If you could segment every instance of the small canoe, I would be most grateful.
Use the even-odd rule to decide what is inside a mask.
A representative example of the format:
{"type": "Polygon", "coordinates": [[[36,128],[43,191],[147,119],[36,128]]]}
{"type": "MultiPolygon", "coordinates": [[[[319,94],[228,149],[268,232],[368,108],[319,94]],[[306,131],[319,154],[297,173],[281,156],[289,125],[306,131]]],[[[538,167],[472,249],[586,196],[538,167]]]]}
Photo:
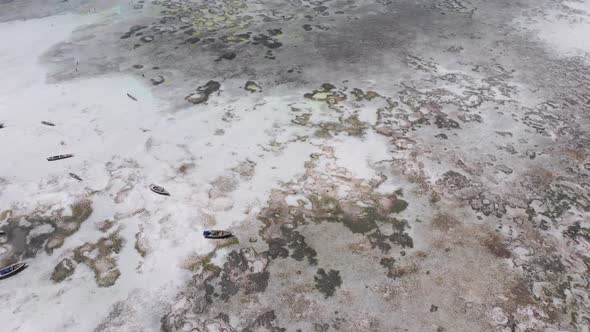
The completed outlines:
{"type": "Polygon", "coordinates": [[[54,161],[69,158],[73,157],[73,154],[63,154],[65,155],[60,155],[52,156],[47,158],[48,161],[54,161]]]}
{"type": "Polygon", "coordinates": [[[0,270],[0,278],[5,278],[17,273],[25,267],[27,265],[24,263],[15,263],[0,270]]]}
{"type": "Polygon", "coordinates": [[[47,121],[41,121],[42,124],[49,126],[54,126],[56,125],[52,123],[47,121]]]}
{"type": "Polygon", "coordinates": [[[207,230],[203,232],[203,236],[206,238],[211,239],[220,239],[227,238],[233,236],[233,234],[232,233],[228,231],[218,230],[207,230]]]}
{"type": "Polygon", "coordinates": [[[73,173],[69,173],[70,177],[71,177],[79,181],[82,181],[82,178],[77,175],[73,173]]]}
{"type": "Polygon", "coordinates": [[[167,190],[162,187],[152,184],[149,187],[151,191],[155,192],[156,193],[161,195],[170,196],[170,194],[167,190]]]}
{"type": "Polygon", "coordinates": [[[137,99],[132,95],[128,93],[127,92],[127,96],[131,99],[135,101],[137,101],[137,99]]]}

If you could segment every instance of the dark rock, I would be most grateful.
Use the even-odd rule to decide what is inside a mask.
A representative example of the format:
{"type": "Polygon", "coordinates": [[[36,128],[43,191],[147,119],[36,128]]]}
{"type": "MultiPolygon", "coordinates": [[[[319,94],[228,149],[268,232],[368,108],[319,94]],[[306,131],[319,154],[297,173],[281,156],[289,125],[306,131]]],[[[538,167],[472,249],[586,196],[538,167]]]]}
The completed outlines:
{"type": "Polygon", "coordinates": [[[330,270],[327,274],[324,269],[320,268],[317,272],[316,276],[314,278],[316,284],[315,286],[317,290],[324,294],[326,298],[333,296],[335,292],[337,287],[338,287],[342,284],[342,280],[339,274],[339,271],[335,270],[330,270]]]}
{"type": "Polygon", "coordinates": [[[460,129],[460,127],[459,123],[453,120],[441,115],[437,115],[435,119],[435,124],[436,124],[438,128],[443,129],[441,128],[452,129],[460,129]]]}
{"type": "Polygon", "coordinates": [[[198,104],[206,102],[211,94],[219,90],[221,85],[217,82],[211,80],[204,85],[197,88],[197,92],[189,95],[184,99],[194,104],[198,104]]]}

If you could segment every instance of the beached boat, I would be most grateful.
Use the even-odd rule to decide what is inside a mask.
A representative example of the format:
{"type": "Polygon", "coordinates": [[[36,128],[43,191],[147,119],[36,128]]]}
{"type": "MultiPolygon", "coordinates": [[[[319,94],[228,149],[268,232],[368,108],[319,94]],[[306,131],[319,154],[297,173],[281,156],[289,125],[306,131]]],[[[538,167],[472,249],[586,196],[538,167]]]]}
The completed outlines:
{"type": "Polygon", "coordinates": [[[27,265],[24,263],[16,263],[11,265],[0,270],[0,278],[5,278],[17,273],[25,267],[27,265]]]}
{"type": "Polygon", "coordinates": [[[220,239],[227,238],[233,236],[231,232],[227,231],[219,230],[207,230],[203,232],[203,236],[206,238],[213,239],[220,239]]]}
{"type": "Polygon", "coordinates": [[[77,175],[73,173],[69,173],[70,177],[71,177],[79,181],[82,181],[82,178],[77,175]]]}
{"type": "Polygon", "coordinates": [[[63,159],[70,158],[74,156],[73,154],[63,154],[65,155],[60,155],[52,156],[47,158],[48,161],[54,161],[63,159]]]}
{"type": "Polygon", "coordinates": [[[170,196],[170,194],[167,190],[162,187],[152,184],[149,186],[150,190],[151,190],[156,193],[161,195],[170,196]]]}

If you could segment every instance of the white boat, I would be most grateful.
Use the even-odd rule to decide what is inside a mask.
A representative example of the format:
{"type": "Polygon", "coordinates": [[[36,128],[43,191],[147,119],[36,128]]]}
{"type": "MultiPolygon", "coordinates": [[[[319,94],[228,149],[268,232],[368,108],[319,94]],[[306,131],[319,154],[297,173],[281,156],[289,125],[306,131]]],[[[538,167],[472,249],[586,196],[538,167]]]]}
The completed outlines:
{"type": "Polygon", "coordinates": [[[150,190],[151,190],[156,193],[161,195],[170,196],[170,194],[167,190],[162,187],[152,184],[149,186],[150,190]]]}

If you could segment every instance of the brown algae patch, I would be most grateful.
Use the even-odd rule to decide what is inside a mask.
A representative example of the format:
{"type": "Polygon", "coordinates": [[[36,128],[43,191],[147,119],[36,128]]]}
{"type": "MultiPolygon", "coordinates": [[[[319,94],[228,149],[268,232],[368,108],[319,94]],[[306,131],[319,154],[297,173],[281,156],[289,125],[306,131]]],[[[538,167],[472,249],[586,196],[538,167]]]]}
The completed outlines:
{"type": "Polygon", "coordinates": [[[337,198],[324,195],[320,196],[311,195],[307,198],[312,202],[312,210],[303,212],[314,216],[314,222],[326,221],[331,222],[340,222],[354,233],[367,233],[377,228],[379,224],[389,223],[390,224],[398,224],[398,220],[391,215],[402,212],[408,206],[407,202],[399,198],[394,193],[380,197],[371,197],[372,201],[364,203],[370,206],[360,207],[352,202],[347,202],[337,198]]]}
{"type": "Polygon", "coordinates": [[[145,258],[147,254],[151,251],[151,248],[146,238],[145,238],[143,229],[140,228],[140,232],[136,233],[135,238],[136,240],[134,246],[135,250],[139,253],[141,257],[145,258]]]}
{"type": "Polygon", "coordinates": [[[89,218],[93,211],[91,202],[86,199],[70,205],[71,215],[64,215],[65,208],[56,211],[49,216],[44,215],[44,211],[39,210],[27,215],[13,215],[7,214],[7,223],[2,229],[6,234],[7,241],[2,245],[8,250],[3,256],[3,263],[7,263],[22,259],[35,257],[38,251],[43,248],[47,254],[51,255],[55,249],[61,247],[66,239],[79,230],[81,224],[89,218]]]}
{"type": "Polygon", "coordinates": [[[108,287],[114,284],[121,274],[118,268],[115,255],[120,253],[124,245],[124,241],[119,235],[118,231],[111,234],[107,237],[100,238],[96,243],[86,243],[81,246],[74,249],[73,259],[78,263],[84,263],[94,272],[96,281],[99,287],[108,287]]]}
{"type": "Polygon", "coordinates": [[[56,265],[54,269],[50,278],[53,281],[57,283],[61,282],[72,275],[75,271],[76,265],[72,259],[68,258],[65,258],[56,265]]]}
{"type": "Polygon", "coordinates": [[[115,222],[108,219],[99,223],[98,227],[101,232],[105,233],[114,226],[115,222]]]}
{"type": "Polygon", "coordinates": [[[375,98],[380,97],[382,96],[378,93],[370,90],[365,92],[361,89],[357,88],[354,88],[351,92],[351,93],[354,97],[356,101],[364,101],[362,100],[370,101],[374,99],[375,98]]]}
{"type": "Polygon", "coordinates": [[[184,176],[185,175],[186,175],[192,170],[195,168],[195,164],[193,163],[183,163],[182,165],[178,167],[178,173],[179,173],[184,176]]]}

